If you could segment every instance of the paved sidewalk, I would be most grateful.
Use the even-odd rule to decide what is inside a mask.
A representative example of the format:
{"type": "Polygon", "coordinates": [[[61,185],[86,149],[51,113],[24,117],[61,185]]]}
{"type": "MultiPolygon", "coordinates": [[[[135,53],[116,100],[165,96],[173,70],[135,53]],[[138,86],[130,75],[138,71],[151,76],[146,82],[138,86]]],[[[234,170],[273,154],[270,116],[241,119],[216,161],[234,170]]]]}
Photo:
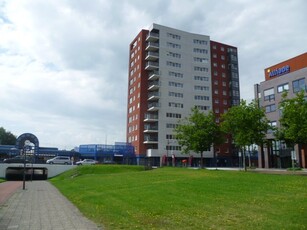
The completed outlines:
{"type": "Polygon", "coordinates": [[[21,181],[8,181],[0,183],[0,205],[2,204],[14,194],[18,189],[22,188],[23,182],[21,181]]]}
{"type": "Polygon", "coordinates": [[[26,190],[22,190],[22,187],[18,188],[10,197],[10,198],[0,205],[0,229],[3,230],[7,229],[12,230],[81,230],[92,230],[103,229],[83,216],[77,208],[69,201],[51,184],[47,181],[33,181],[31,182],[26,182],[26,190]]]}

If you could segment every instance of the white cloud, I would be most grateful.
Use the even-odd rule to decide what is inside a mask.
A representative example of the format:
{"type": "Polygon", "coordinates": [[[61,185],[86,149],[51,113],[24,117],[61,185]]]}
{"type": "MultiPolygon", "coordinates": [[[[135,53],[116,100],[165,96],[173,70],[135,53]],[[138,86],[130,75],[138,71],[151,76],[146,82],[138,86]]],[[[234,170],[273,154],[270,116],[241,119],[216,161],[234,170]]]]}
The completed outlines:
{"type": "Polygon", "coordinates": [[[280,1],[275,0],[263,1],[224,0],[215,2],[199,0],[163,0],[147,2],[142,0],[129,1],[125,0],[117,1],[97,0],[93,1],[81,0],[43,0],[8,0],[0,2],[0,100],[1,104],[0,117],[0,125],[17,135],[27,132],[33,132],[39,139],[42,146],[57,146],[61,148],[72,148],[77,145],[87,143],[103,143],[107,140],[110,145],[115,141],[125,141],[126,106],[128,69],[128,45],[141,29],[146,29],[153,23],[158,23],[194,33],[207,34],[213,40],[236,46],[239,50],[241,93],[242,98],[250,100],[253,96],[253,84],[264,80],[263,69],[269,66],[302,53],[306,51],[306,38],[307,18],[305,11],[307,4],[304,0],[280,1]]]}

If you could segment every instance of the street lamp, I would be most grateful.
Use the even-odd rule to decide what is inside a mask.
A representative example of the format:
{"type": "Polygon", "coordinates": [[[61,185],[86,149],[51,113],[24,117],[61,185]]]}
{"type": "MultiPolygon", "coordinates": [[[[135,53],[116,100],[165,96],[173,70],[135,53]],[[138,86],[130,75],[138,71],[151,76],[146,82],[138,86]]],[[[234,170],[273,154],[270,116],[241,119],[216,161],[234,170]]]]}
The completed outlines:
{"type": "Polygon", "coordinates": [[[28,140],[27,139],[24,143],[23,150],[24,157],[23,161],[24,159],[23,174],[23,190],[25,190],[25,186],[26,174],[26,152],[27,150],[30,146],[31,142],[28,140]]]}

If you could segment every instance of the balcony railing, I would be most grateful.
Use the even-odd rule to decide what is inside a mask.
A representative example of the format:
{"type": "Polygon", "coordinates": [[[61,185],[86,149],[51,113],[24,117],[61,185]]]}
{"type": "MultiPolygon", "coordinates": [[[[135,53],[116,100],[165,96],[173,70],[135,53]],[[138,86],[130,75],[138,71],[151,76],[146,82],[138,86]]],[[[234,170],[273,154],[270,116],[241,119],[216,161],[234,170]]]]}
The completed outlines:
{"type": "Polygon", "coordinates": [[[159,34],[157,33],[151,32],[147,35],[146,40],[146,41],[150,42],[157,41],[159,38],[159,34]]]}
{"type": "Polygon", "coordinates": [[[144,127],[144,132],[148,133],[149,132],[155,132],[153,133],[158,132],[158,126],[146,125],[144,127]]]}
{"type": "Polygon", "coordinates": [[[148,101],[154,100],[158,100],[160,97],[160,92],[152,92],[148,94],[148,101]]]}
{"type": "Polygon", "coordinates": [[[148,111],[158,111],[160,107],[160,103],[156,102],[152,103],[149,103],[148,106],[148,111]]]}
{"type": "Polygon", "coordinates": [[[155,80],[159,79],[160,76],[159,71],[153,71],[149,73],[148,81],[149,80],[155,80]]]}
{"type": "Polygon", "coordinates": [[[150,51],[146,53],[146,55],[145,60],[149,61],[153,61],[158,59],[159,57],[159,53],[157,52],[150,51]]]}
{"type": "Polygon", "coordinates": [[[145,69],[148,70],[158,70],[159,68],[159,63],[157,62],[151,61],[147,61],[146,64],[145,69]]]}
{"type": "Polygon", "coordinates": [[[159,43],[153,42],[148,42],[146,48],[147,51],[152,51],[160,49],[159,48],[159,43]]]}
{"type": "Polygon", "coordinates": [[[153,81],[155,82],[150,82],[148,88],[149,92],[150,91],[158,90],[160,87],[160,81],[153,81]]]}
{"type": "Polygon", "coordinates": [[[145,114],[144,122],[154,122],[158,121],[158,115],[156,114],[152,114],[149,113],[145,114]]]}

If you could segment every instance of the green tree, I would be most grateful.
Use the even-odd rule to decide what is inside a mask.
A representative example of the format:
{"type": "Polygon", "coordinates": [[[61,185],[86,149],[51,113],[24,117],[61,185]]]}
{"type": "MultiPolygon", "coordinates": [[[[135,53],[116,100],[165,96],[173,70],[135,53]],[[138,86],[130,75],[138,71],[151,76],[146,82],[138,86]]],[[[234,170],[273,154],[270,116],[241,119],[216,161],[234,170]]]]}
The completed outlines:
{"type": "Polygon", "coordinates": [[[280,121],[280,127],[278,131],[276,136],[280,139],[284,140],[289,146],[294,146],[294,144],[307,144],[307,102],[304,96],[304,91],[298,93],[296,97],[289,99],[287,97],[287,93],[282,94],[282,99],[279,105],[280,110],[281,109],[282,113],[280,121]]]}
{"type": "MultiPolygon", "coordinates": [[[[245,156],[245,147],[254,144],[260,145],[264,143],[267,131],[271,128],[266,117],[263,109],[259,108],[257,101],[253,101],[248,104],[245,100],[241,100],[240,105],[232,107],[228,110],[228,112],[222,115],[222,122],[221,126],[224,132],[231,134],[236,146],[242,150],[243,158],[243,166],[246,171],[245,156]]],[[[250,157],[249,159],[249,167],[250,165],[250,157]]]]}
{"type": "Polygon", "coordinates": [[[201,155],[201,168],[203,168],[203,151],[209,151],[213,144],[220,144],[222,141],[222,133],[219,127],[215,121],[215,117],[212,111],[207,114],[201,112],[196,107],[191,110],[192,114],[190,116],[180,120],[178,126],[174,129],[178,142],[182,147],[183,152],[186,153],[192,151],[201,155]]]}
{"type": "Polygon", "coordinates": [[[3,127],[0,127],[0,145],[15,145],[16,141],[16,136],[11,133],[10,131],[6,131],[3,127]]]}

